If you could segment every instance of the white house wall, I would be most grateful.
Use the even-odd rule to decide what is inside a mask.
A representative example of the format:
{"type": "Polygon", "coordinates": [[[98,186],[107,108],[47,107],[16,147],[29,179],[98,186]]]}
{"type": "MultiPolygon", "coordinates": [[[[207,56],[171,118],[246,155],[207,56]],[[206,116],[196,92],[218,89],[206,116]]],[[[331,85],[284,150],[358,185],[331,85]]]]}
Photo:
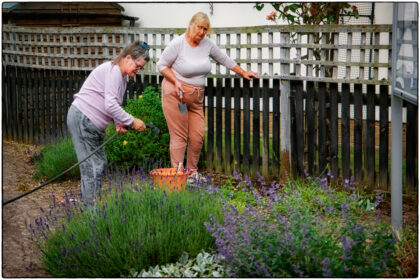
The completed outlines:
{"type": "MultiPolygon", "coordinates": [[[[164,28],[172,27],[175,28],[181,28],[186,27],[193,14],[199,11],[205,12],[209,15],[212,27],[240,27],[247,26],[270,25],[274,23],[266,19],[266,15],[272,11],[271,5],[267,3],[262,11],[258,11],[254,8],[255,2],[235,3],[215,3],[211,4],[202,2],[176,3],[126,3],[118,3],[125,8],[124,14],[130,16],[139,17],[139,21],[135,25],[139,27],[164,28]]],[[[375,24],[392,24],[392,2],[383,2],[381,3],[375,3],[375,24]]],[[[366,23],[364,19],[360,17],[360,20],[351,20],[351,23],[366,23]]],[[[371,2],[364,2],[359,5],[364,5],[371,2]]],[[[353,3],[357,6],[358,3],[353,3]]]]}
{"type": "Polygon", "coordinates": [[[272,10],[270,5],[265,6],[263,11],[258,11],[253,7],[256,3],[216,3],[212,4],[213,8],[213,12],[211,12],[211,5],[208,3],[197,3],[192,2],[188,3],[118,3],[125,8],[125,15],[139,17],[139,21],[135,25],[139,27],[168,28],[168,27],[179,28],[187,27],[190,19],[197,12],[201,11],[207,13],[210,18],[211,26],[216,27],[238,27],[247,26],[268,25],[272,23],[266,19],[266,15],[272,10]]]}

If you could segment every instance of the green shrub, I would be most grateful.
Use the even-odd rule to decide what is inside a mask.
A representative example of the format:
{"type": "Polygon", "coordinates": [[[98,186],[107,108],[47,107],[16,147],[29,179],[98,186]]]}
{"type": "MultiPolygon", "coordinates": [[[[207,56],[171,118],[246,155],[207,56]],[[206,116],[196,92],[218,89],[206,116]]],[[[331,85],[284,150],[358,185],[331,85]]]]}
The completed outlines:
{"type": "Polygon", "coordinates": [[[203,251],[196,256],[196,258],[189,258],[188,253],[184,253],[181,257],[177,263],[152,267],[147,270],[143,270],[139,273],[134,270],[132,270],[129,277],[138,277],[136,278],[145,277],[149,278],[152,277],[178,277],[176,278],[185,277],[189,278],[196,277],[225,277],[224,267],[218,264],[216,256],[203,251]]]}
{"type": "MultiPolygon", "coordinates": [[[[125,168],[128,166],[130,168],[144,162],[144,159],[151,160],[160,159],[164,165],[170,162],[169,143],[169,134],[165,118],[162,109],[160,94],[156,91],[154,87],[150,86],[144,90],[143,94],[137,98],[127,100],[127,104],[124,108],[127,112],[135,117],[140,119],[145,123],[152,123],[160,129],[160,134],[156,135],[152,134],[150,128],[143,132],[131,131],[125,134],[119,135],[106,145],[106,153],[108,161],[119,167],[125,168]]],[[[115,133],[115,128],[112,123],[107,129],[107,139],[115,133]]]]}
{"type": "MultiPolygon", "coordinates": [[[[35,179],[50,179],[58,175],[78,162],[76,153],[70,136],[66,135],[53,140],[51,143],[43,148],[39,156],[34,157],[35,161],[35,168],[36,170],[34,176],[35,179]]],[[[58,179],[63,180],[70,178],[77,178],[80,176],[79,167],[76,167],[58,179]]]]}
{"type": "MultiPolygon", "coordinates": [[[[222,219],[221,199],[216,195],[212,195],[206,192],[166,192],[161,189],[156,189],[146,186],[140,188],[134,187],[111,191],[101,199],[94,211],[85,211],[67,215],[67,220],[56,222],[55,217],[49,216],[47,220],[36,220],[36,228],[30,226],[33,234],[33,239],[42,251],[41,259],[46,269],[55,277],[116,277],[129,274],[131,269],[139,271],[158,265],[177,262],[184,252],[194,257],[203,250],[215,249],[214,238],[206,230],[204,222],[209,220],[210,214],[214,215],[218,221],[222,219]]],[[[142,185],[137,181],[133,181],[133,186],[142,185]]]]}
{"type": "Polygon", "coordinates": [[[375,210],[375,204],[372,200],[376,199],[370,195],[362,195],[356,191],[349,182],[345,183],[343,189],[336,189],[329,185],[327,178],[317,178],[303,181],[290,181],[284,185],[281,191],[282,196],[287,200],[287,203],[277,203],[277,210],[284,214],[289,211],[289,207],[297,209],[301,212],[305,212],[309,215],[321,212],[325,215],[329,216],[334,215],[340,215],[343,203],[348,204],[347,215],[364,215],[368,212],[375,210]]]}
{"type": "Polygon", "coordinates": [[[218,189],[218,191],[228,203],[232,205],[241,212],[245,209],[248,204],[255,206],[257,205],[257,201],[254,196],[252,191],[245,188],[238,188],[233,182],[232,177],[229,177],[227,181],[218,189]]]}

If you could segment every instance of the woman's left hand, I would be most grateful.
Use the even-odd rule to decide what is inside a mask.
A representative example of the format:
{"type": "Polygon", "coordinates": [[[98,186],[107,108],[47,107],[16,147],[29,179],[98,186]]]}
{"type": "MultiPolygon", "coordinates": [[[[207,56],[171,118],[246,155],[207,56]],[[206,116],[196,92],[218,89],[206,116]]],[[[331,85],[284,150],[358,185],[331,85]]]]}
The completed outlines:
{"type": "Polygon", "coordinates": [[[255,72],[249,71],[245,71],[242,73],[242,77],[248,80],[252,80],[250,79],[253,78],[258,79],[259,78],[257,73],[255,72]]]}

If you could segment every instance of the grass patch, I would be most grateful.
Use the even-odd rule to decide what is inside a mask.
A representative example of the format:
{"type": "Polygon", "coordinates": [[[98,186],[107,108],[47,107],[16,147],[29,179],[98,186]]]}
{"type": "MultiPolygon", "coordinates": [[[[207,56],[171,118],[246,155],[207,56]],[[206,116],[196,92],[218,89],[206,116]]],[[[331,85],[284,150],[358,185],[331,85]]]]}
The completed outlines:
{"type": "MultiPolygon", "coordinates": [[[[34,157],[35,161],[35,168],[34,179],[38,180],[41,179],[50,179],[58,175],[78,162],[77,157],[71,138],[68,134],[55,139],[49,144],[44,147],[41,151],[40,155],[34,157]]],[[[69,178],[77,178],[80,176],[79,167],[76,167],[58,179],[61,180],[65,180],[69,178]]]]}

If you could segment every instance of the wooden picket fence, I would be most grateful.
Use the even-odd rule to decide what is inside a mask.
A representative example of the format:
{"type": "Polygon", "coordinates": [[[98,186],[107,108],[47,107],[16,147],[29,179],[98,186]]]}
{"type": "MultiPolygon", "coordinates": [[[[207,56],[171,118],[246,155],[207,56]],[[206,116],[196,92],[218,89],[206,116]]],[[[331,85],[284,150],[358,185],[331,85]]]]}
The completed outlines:
{"type": "MultiPolygon", "coordinates": [[[[376,188],[388,190],[390,182],[390,124],[389,120],[391,104],[388,85],[381,85],[378,93],[375,85],[367,85],[367,94],[362,93],[362,84],[355,84],[352,91],[349,84],[317,82],[291,81],[290,111],[292,146],[291,155],[292,167],[290,176],[310,174],[316,176],[330,172],[334,179],[351,179],[371,189],[376,188]],[[375,110],[379,106],[379,122],[375,116],[375,110]],[[354,112],[353,116],[349,115],[351,105],[354,112]]],[[[258,172],[266,178],[271,177],[279,178],[282,164],[280,146],[280,101],[280,80],[274,80],[270,87],[268,78],[259,83],[244,81],[240,87],[240,79],[226,79],[223,86],[223,79],[209,79],[206,88],[207,103],[205,107],[207,119],[207,137],[205,147],[205,161],[207,169],[230,174],[235,170],[255,176],[258,172]]],[[[417,106],[405,101],[403,105],[407,113],[403,139],[405,147],[405,166],[404,187],[406,192],[415,193],[418,184],[417,163],[418,136],[417,131],[417,106]]]]}
{"type": "MultiPolygon", "coordinates": [[[[2,120],[3,132],[3,138],[25,143],[35,143],[44,141],[47,137],[52,137],[62,134],[66,131],[66,119],[68,110],[73,100],[73,95],[77,93],[90,72],[85,70],[76,71],[26,68],[11,66],[3,67],[2,84],[2,104],[3,116],[2,120]]],[[[132,80],[128,83],[126,93],[124,96],[124,104],[127,99],[139,94],[149,85],[157,85],[156,75],[149,75],[147,76],[138,76],[136,81],[132,80]]]]}
{"type": "MultiPolygon", "coordinates": [[[[335,178],[349,178],[353,176],[357,182],[363,182],[372,187],[388,188],[390,175],[389,156],[390,147],[389,134],[390,95],[388,86],[381,85],[377,94],[375,85],[367,85],[367,94],[362,94],[362,84],[355,84],[352,92],[349,84],[344,84],[306,81],[291,81],[290,109],[292,145],[291,157],[292,161],[292,175],[305,174],[318,175],[330,171],[335,178]],[[375,107],[380,107],[380,121],[375,121],[375,107]],[[354,106],[354,116],[350,118],[350,106],[354,106]],[[362,107],[366,107],[366,117],[363,117],[362,107]]],[[[265,177],[279,178],[281,166],[280,135],[280,79],[274,79],[271,84],[268,78],[258,82],[237,79],[207,78],[205,111],[207,134],[204,149],[205,166],[208,170],[230,174],[235,170],[253,176],[259,172],[265,177]]],[[[37,69],[10,66],[3,68],[3,138],[26,143],[40,142],[51,136],[62,134],[66,129],[67,110],[89,72],[79,71],[37,69]]],[[[413,192],[417,185],[417,107],[404,102],[407,113],[404,138],[405,148],[405,191],[413,192]]],[[[125,99],[137,96],[149,85],[157,86],[160,82],[161,76],[153,75],[138,75],[135,79],[128,82],[125,99]]]]}

